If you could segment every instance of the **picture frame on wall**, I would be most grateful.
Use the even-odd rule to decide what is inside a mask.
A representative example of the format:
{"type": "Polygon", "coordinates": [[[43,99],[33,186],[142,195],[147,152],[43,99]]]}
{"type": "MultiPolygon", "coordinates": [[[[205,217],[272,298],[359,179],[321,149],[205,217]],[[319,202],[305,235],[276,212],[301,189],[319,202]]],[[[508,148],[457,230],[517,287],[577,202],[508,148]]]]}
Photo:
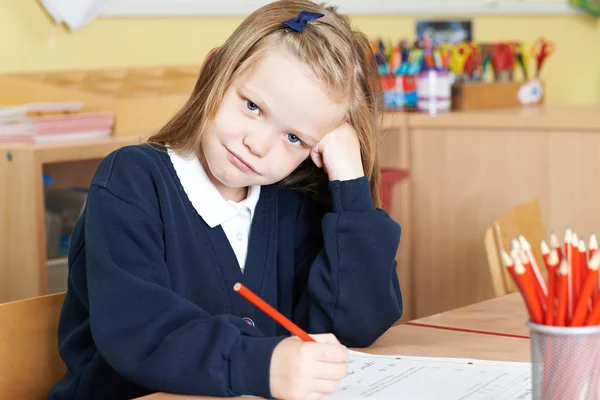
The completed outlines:
{"type": "Polygon", "coordinates": [[[422,41],[425,36],[427,35],[433,46],[438,46],[444,43],[453,44],[464,42],[468,42],[473,40],[472,24],[472,20],[448,20],[444,21],[440,20],[431,21],[427,20],[421,20],[416,22],[416,34],[417,40],[422,41]]]}

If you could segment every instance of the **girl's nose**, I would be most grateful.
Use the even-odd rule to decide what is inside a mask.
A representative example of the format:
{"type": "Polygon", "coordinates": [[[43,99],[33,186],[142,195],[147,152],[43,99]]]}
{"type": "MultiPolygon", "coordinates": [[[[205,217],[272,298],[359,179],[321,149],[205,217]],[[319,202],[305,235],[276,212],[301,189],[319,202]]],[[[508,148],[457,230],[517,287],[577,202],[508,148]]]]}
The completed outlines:
{"type": "Polygon", "coordinates": [[[256,132],[254,133],[250,133],[245,136],[243,140],[243,144],[247,147],[252,154],[258,157],[263,157],[266,155],[272,144],[273,136],[267,133],[261,132],[256,132]]]}

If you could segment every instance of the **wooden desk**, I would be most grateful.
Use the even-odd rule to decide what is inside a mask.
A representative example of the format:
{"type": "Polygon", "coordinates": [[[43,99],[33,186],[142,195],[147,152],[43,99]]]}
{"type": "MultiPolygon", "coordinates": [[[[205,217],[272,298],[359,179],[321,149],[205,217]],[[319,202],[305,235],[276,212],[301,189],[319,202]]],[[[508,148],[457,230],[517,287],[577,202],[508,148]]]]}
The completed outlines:
{"type": "MultiPolygon", "coordinates": [[[[525,326],[527,316],[519,296],[509,295],[503,297],[447,312],[429,318],[413,321],[423,323],[436,323],[440,326],[452,326],[458,328],[475,328],[497,334],[486,334],[448,330],[432,327],[412,326],[407,324],[394,326],[367,349],[357,349],[363,352],[375,354],[484,359],[500,361],[511,361],[526,362],[530,361],[530,339],[501,336],[501,332],[516,332],[516,327],[525,326]]],[[[148,400],[202,400],[211,398],[202,396],[186,396],[158,393],[139,399],[148,400]]],[[[527,335],[526,330],[520,330],[520,334],[527,335]]]]}
{"type": "Polygon", "coordinates": [[[502,334],[525,336],[529,336],[529,331],[526,325],[528,318],[527,311],[523,303],[520,293],[514,293],[506,296],[496,298],[453,310],[418,319],[410,322],[413,326],[427,326],[466,330],[483,331],[502,334]]]}

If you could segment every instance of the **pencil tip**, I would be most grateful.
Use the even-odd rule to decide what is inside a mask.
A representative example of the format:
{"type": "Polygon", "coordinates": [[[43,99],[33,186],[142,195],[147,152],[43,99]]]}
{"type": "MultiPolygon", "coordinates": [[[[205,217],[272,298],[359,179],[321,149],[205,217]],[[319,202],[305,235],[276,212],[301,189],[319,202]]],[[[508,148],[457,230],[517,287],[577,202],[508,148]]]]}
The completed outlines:
{"type": "Polygon", "coordinates": [[[519,242],[522,250],[529,250],[531,247],[529,243],[526,238],[522,235],[519,235],[519,242]]]}
{"type": "Polygon", "coordinates": [[[570,227],[568,227],[565,233],[564,243],[570,243],[571,241],[572,231],[570,227]]]}
{"type": "Polygon", "coordinates": [[[561,261],[558,271],[560,275],[568,275],[568,266],[567,261],[563,258],[561,261]]]}
{"type": "Polygon", "coordinates": [[[589,248],[592,249],[597,250],[598,248],[598,243],[596,235],[593,232],[590,237],[589,244],[589,248]]]}
{"type": "Polygon", "coordinates": [[[239,290],[241,286],[242,285],[238,282],[239,283],[235,283],[233,287],[234,292],[235,291],[239,291],[239,290]]]}
{"type": "Polygon", "coordinates": [[[512,267],[514,264],[512,259],[508,253],[503,249],[502,248],[501,253],[502,257],[505,267],[512,267]]]}
{"type": "Polygon", "coordinates": [[[555,232],[552,232],[550,235],[550,246],[551,244],[552,248],[556,248],[560,247],[560,243],[558,237],[555,232]]]}
{"type": "Polygon", "coordinates": [[[512,237],[511,242],[511,250],[520,250],[521,246],[520,247],[520,243],[518,239],[514,237],[512,237]]]}
{"type": "Polygon", "coordinates": [[[558,267],[559,261],[558,253],[555,248],[549,253],[548,262],[549,266],[558,267]]]}
{"type": "Polygon", "coordinates": [[[542,254],[546,255],[550,253],[550,248],[546,242],[545,240],[541,240],[541,250],[542,254]]]}
{"type": "Polygon", "coordinates": [[[600,267],[600,253],[595,253],[592,257],[589,263],[589,267],[588,268],[594,271],[597,271],[600,267]]]}

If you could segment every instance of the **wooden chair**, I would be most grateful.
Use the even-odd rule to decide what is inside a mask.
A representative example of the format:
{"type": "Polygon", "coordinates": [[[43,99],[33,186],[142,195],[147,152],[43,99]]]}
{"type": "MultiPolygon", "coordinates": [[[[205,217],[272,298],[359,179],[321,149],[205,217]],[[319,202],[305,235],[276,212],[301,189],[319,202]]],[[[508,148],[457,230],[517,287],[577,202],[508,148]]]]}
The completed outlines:
{"type": "Polygon", "coordinates": [[[0,304],[0,399],[15,400],[21,399],[25,400],[46,399],[48,390],[64,375],[66,368],[58,353],[58,342],[57,333],[59,317],[65,294],[59,293],[24,300],[0,304]]]}
{"type": "Polygon", "coordinates": [[[540,244],[542,240],[546,238],[546,234],[538,201],[532,201],[520,205],[508,211],[494,220],[491,226],[485,231],[484,242],[494,291],[496,296],[502,296],[517,291],[517,289],[507,272],[502,261],[500,252],[501,248],[509,252],[511,239],[522,234],[530,244],[541,273],[546,277],[546,270],[541,253],[540,244]]]}

